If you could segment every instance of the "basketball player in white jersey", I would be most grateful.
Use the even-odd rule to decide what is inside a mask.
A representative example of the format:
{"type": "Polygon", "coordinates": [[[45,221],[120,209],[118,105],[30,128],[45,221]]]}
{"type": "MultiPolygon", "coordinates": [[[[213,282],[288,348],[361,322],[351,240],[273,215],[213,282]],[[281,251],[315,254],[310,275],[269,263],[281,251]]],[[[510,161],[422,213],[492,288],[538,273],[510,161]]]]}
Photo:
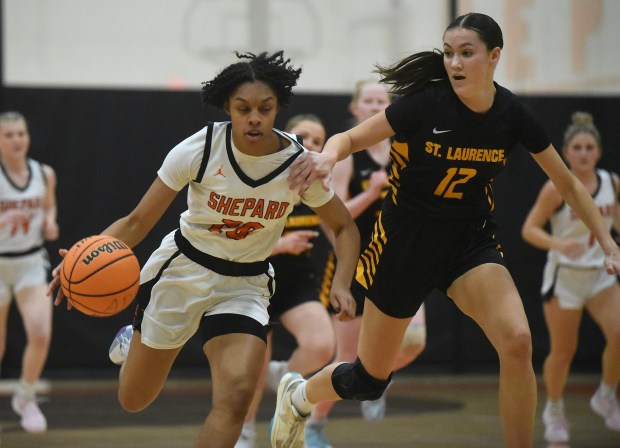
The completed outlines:
{"type": "MultiPolygon", "coordinates": [[[[563,393],[572,360],[577,347],[580,321],[585,308],[601,329],[606,339],[602,362],[602,382],[591,400],[592,410],[602,416],[608,429],[620,432],[620,410],[616,396],[616,390],[620,377],[620,289],[617,276],[608,275],[604,266],[604,253],[591,232],[564,201],[552,183],[548,181],[543,187],[523,226],[523,238],[535,247],[549,251],[544,269],[542,286],[543,310],[550,337],[551,350],[544,362],[543,371],[548,399],[543,414],[546,440],[551,443],[565,443],[569,441],[569,425],[564,414],[563,393]],[[544,227],[550,222],[550,234],[544,227]]],[[[600,135],[589,113],[577,112],[572,115],[572,123],[565,132],[563,154],[572,171],[587,188],[608,227],[620,228],[620,210],[617,202],[619,186],[618,175],[596,167],[602,153],[600,135]]]]}
{"type": "Polygon", "coordinates": [[[11,302],[14,298],[23,322],[27,341],[23,356],[20,381],[12,399],[12,407],[21,418],[21,426],[28,432],[44,432],[47,428],[47,422],[37,403],[35,389],[47,359],[51,337],[52,317],[52,303],[46,296],[46,288],[49,265],[47,253],[43,246],[44,242],[58,239],[59,230],[56,219],[56,200],[55,195],[56,177],[53,169],[28,157],[30,138],[25,118],[18,112],[4,112],[0,117],[0,361],[5,354],[7,323],[11,302]]]}
{"type": "MultiPolygon", "coordinates": [[[[202,94],[205,103],[225,110],[231,121],[212,123],[180,143],[168,154],[152,185],[135,209],[101,232],[116,237],[133,247],[144,238],[182,189],[188,184],[188,209],[181,216],[179,229],[168,234],[141,270],[141,287],[129,349],[125,349],[126,330],[121,331],[111,349],[111,359],[123,363],[120,374],[119,401],[128,412],[137,412],[149,406],[160,392],[176,357],[189,338],[200,328],[203,339],[203,349],[211,368],[212,406],[194,446],[204,448],[232,448],[237,440],[263,366],[266,350],[266,326],[269,320],[267,308],[275,287],[273,269],[267,261],[282,233],[286,218],[300,199],[315,210],[323,222],[335,232],[338,257],[345,259],[332,289],[334,302],[345,320],[355,315],[355,305],[349,289],[359,252],[359,233],[349,213],[332,190],[325,191],[318,182],[302,195],[288,187],[288,167],[305,149],[290,135],[273,128],[278,109],[287,105],[301,70],[292,68],[281,52],[270,54],[237,54],[240,61],[225,68],[212,80],[204,83],[202,94]]],[[[58,288],[57,267],[49,291],[58,288]]],[[[60,292],[55,302],[59,304],[63,298],[60,292]]]]}

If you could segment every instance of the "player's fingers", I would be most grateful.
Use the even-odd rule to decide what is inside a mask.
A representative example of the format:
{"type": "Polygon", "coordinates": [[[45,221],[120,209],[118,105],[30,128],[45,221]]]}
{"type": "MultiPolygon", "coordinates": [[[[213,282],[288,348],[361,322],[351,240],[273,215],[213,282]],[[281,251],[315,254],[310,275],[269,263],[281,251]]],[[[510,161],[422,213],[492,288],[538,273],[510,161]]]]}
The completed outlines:
{"type": "Polygon", "coordinates": [[[298,182],[298,178],[304,171],[308,165],[307,161],[308,157],[307,154],[303,154],[299,157],[290,165],[288,179],[290,188],[293,189],[297,186],[298,182]]]}
{"type": "MultiPolygon", "coordinates": [[[[315,172],[311,171],[308,171],[308,174],[303,182],[300,182],[301,186],[299,191],[300,195],[303,195],[317,178],[318,177],[315,172]]],[[[328,187],[328,189],[326,191],[330,189],[328,187]]]]}
{"type": "Polygon", "coordinates": [[[54,277],[50,282],[48,285],[47,292],[47,296],[51,297],[56,289],[59,287],[59,278],[56,276],[54,276],[54,277]]]}
{"type": "Polygon", "coordinates": [[[303,190],[300,190],[300,194],[304,192],[307,188],[303,188],[304,184],[307,183],[308,176],[311,176],[311,169],[309,166],[299,170],[295,173],[290,173],[288,179],[289,185],[289,189],[294,189],[298,187],[302,186],[303,190]]]}
{"type": "Polygon", "coordinates": [[[61,289],[59,289],[57,293],[54,301],[54,305],[56,306],[60,305],[65,297],[61,289]]]}
{"type": "Polygon", "coordinates": [[[606,259],[605,263],[605,267],[608,274],[613,275],[613,274],[620,275],[620,262],[616,262],[615,260],[611,259],[606,259]]]}
{"type": "Polygon", "coordinates": [[[62,267],[63,262],[62,261],[53,269],[52,274],[52,276],[57,277],[59,277],[60,271],[62,267]]]}
{"type": "Polygon", "coordinates": [[[290,166],[291,170],[295,170],[301,165],[308,159],[308,155],[307,153],[303,153],[293,161],[290,166]]]}
{"type": "Polygon", "coordinates": [[[325,191],[329,191],[330,189],[330,177],[327,177],[322,180],[322,186],[325,191]]]}
{"type": "Polygon", "coordinates": [[[354,314],[351,314],[351,312],[346,310],[341,310],[341,311],[337,316],[337,317],[340,321],[345,322],[352,320],[355,316],[354,314]]]}
{"type": "Polygon", "coordinates": [[[297,234],[307,240],[307,239],[311,239],[316,237],[320,234],[318,232],[310,230],[301,230],[297,231],[297,234]]]}

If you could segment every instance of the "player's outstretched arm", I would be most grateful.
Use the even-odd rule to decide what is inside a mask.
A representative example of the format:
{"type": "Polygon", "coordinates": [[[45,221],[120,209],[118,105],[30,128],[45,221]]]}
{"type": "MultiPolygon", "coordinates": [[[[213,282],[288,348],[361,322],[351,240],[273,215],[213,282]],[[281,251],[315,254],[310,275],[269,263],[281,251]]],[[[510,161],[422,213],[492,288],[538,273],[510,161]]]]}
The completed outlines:
{"type": "Polygon", "coordinates": [[[335,251],[338,262],[332,283],[330,294],[330,300],[340,320],[349,320],[355,317],[356,305],[350,291],[352,281],[360,251],[360,238],[359,231],[352,217],[339,197],[335,195],[326,204],[315,209],[316,212],[327,227],[331,229],[335,238],[335,251]]]}
{"type": "Polygon", "coordinates": [[[168,208],[178,193],[178,192],[168,187],[158,176],[145,194],[137,206],[126,216],[116,221],[100,233],[107,235],[116,237],[132,248],[142,241],[168,208]]]}

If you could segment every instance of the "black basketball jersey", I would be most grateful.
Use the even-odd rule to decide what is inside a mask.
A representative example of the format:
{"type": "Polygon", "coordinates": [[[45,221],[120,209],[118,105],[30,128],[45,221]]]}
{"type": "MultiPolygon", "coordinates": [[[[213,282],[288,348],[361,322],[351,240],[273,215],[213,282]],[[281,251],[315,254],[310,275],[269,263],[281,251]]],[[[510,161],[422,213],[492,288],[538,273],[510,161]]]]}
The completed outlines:
{"type": "Polygon", "coordinates": [[[392,200],[384,201],[385,207],[424,213],[429,216],[451,218],[470,218],[486,216],[494,209],[492,181],[503,168],[509,155],[521,144],[532,153],[541,152],[551,144],[539,120],[535,118],[530,109],[508,90],[495,83],[496,95],[491,109],[483,114],[475,113],[461,102],[447,81],[431,84],[420,91],[398,98],[385,111],[388,120],[395,133],[395,140],[392,146],[390,181],[392,185],[392,200]]]}
{"type": "MultiPolygon", "coordinates": [[[[386,168],[375,161],[366,150],[353,153],[353,175],[349,184],[349,196],[352,198],[367,190],[369,185],[372,172],[386,168]]],[[[361,239],[361,247],[364,247],[370,241],[375,221],[378,216],[382,206],[382,202],[389,190],[387,187],[382,193],[381,197],[365,209],[355,220],[359,230],[361,239]]]]}
{"type": "MultiPolygon", "coordinates": [[[[312,241],[314,247],[310,250],[298,255],[288,254],[280,254],[270,257],[269,260],[272,264],[276,273],[276,278],[282,279],[283,277],[303,272],[316,274],[318,272],[322,272],[328,249],[328,242],[325,237],[316,237],[312,241]]],[[[320,219],[316,213],[309,207],[302,203],[298,203],[293,209],[292,213],[287,217],[283,233],[284,234],[291,231],[306,230],[316,231],[321,233],[320,223],[320,219]]]]}

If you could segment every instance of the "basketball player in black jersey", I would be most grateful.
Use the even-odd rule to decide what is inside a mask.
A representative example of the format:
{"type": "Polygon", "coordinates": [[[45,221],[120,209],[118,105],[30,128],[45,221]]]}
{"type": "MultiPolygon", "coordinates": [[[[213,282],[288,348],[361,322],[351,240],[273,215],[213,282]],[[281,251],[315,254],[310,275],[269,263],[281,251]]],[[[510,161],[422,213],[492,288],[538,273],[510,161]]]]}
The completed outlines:
{"type": "MultiPolygon", "coordinates": [[[[371,240],[374,224],[381,210],[382,203],[389,191],[387,172],[390,156],[391,139],[386,139],[362,151],[357,152],[335,165],[332,178],[334,190],[342,199],[353,217],[360,232],[361,248],[365,247],[371,240]]],[[[352,292],[357,304],[355,319],[348,321],[333,319],[337,343],[335,362],[354,361],[357,356],[357,347],[360,331],[366,291],[354,281],[352,292]]],[[[356,83],[349,109],[356,123],[360,123],[385,109],[392,101],[386,87],[375,80],[365,79],[356,83]]],[[[408,327],[393,369],[396,371],[412,362],[424,350],[426,333],[423,305],[408,327]]],[[[314,408],[305,430],[305,448],[329,448],[326,431],[327,419],[335,402],[330,401],[321,403],[314,408]]],[[[361,402],[362,417],[368,421],[381,421],[386,413],[386,398],[385,393],[380,399],[361,402]]],[[[335,267],[335,258],[332,250],[323,277],[321,291],[321,301],[329,306],[329,292],[335,267]]]]}
{"type": "Polygon", "coordinates": [[[499,355],[499,405],[505,447],[532,447],[536,403],[536,380],[532,365],[532,340],[521,299],[503,260],[501,244],[495,239],[492,180],[504,167],[507,157],[522,144],[553,182],[565,201],[576,211],[603,248],[607,273],[620,273],[620,253],[588,191],[567,168],[532,112],[510,91],[494,82],[494,73],[503,48],[502,30],[490,16],[471,12],[454,20],[443,34],[443,50],[418,52],[389,67],[377,67],[383,82],[401,97],[385,110],[348,131],[331,136],[321,154],[314,154],[296,162],[296,173],[290,175],[290,188],[306,187],[318,176],[329,182],[332,167],[338,161],[393,135],[396,140],[392,147],[391,196],[385,201],[371,242],[360,258],[356,279],[367,291],[357,359],[354,363],[331,364],[306,381],[289,373],[280,383],[271,440],[274,447],[297,446],[295,438],[315,403],[343,399],[372,400],[382,395],[390,381],[392,368],[408,322],[432,288],[443,290],[463,312],[478,323],[499,355]]]}

